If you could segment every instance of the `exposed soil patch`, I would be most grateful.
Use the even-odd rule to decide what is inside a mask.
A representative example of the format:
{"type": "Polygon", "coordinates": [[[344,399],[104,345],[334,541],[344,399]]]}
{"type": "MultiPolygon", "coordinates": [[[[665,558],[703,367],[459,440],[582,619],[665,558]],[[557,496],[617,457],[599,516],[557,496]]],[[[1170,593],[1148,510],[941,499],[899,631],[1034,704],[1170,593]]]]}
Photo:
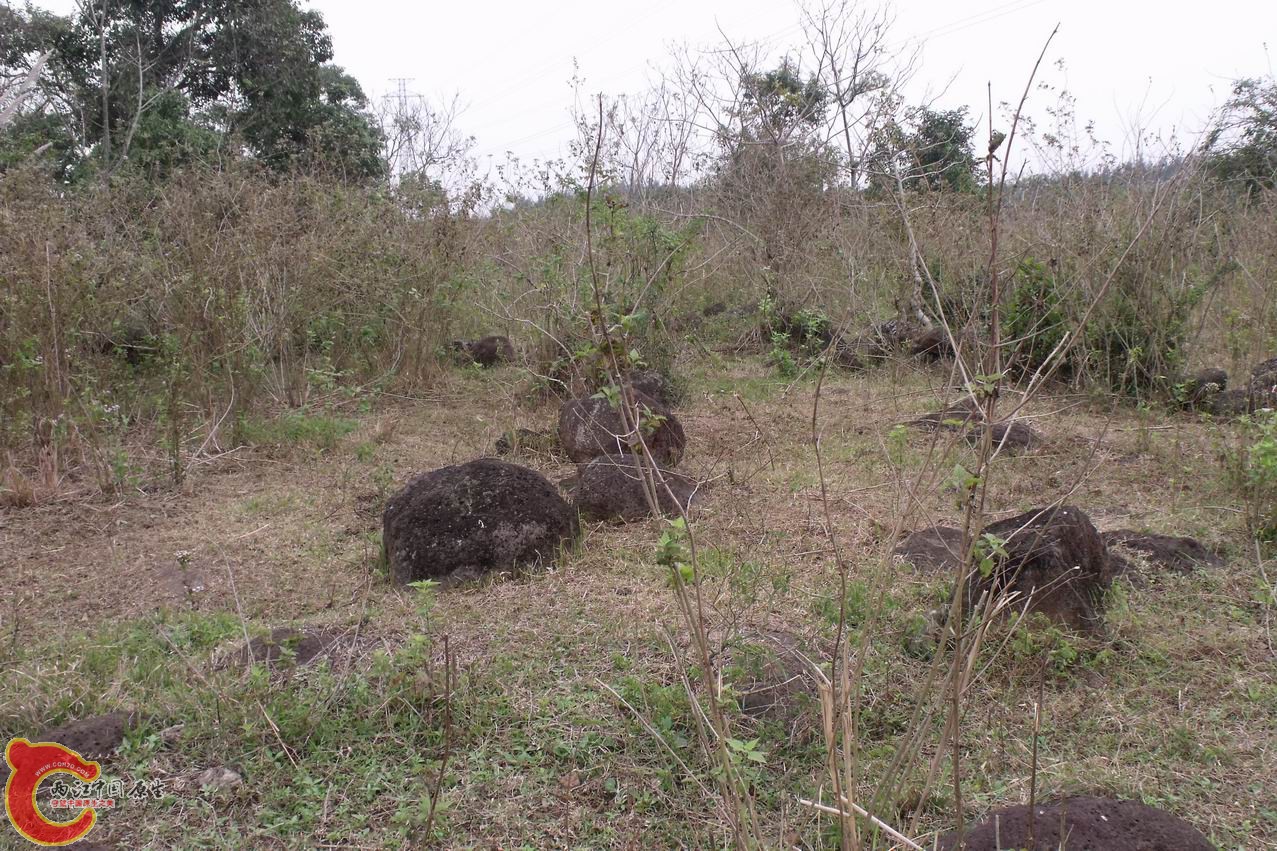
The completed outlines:
{"type": "Polygon", "coordinates": [[[392,577],[401,584],[428,578],[465,579],[518,566],[555,561],[564,543],[577,536],[576,514],[545,477],[527,468],[494,459],[481,459],[419,475],[388,501],[383,518],[383,546],[392,577]]]}
{"type": "Polygon", "coordinates": [[[38,740],[54,742],[77,752],[85,758],[95,760],[108,757],[122,744],[125,736],[137,720],[135,714],[118,711],[74,721],[46,730],[39,735],[38,740]]]}
{"type": "Polygon", "coordinates": [[[1224,561],[1194,538],[1151,533],[1128,529],[1103,532],[1103,538],[1107,546],[1124,548],[1143,555],[1149,562],[1162,568],[1180,573],[1188,573],[1200,567],[1220,567],[1224,561]]]}
{"type": "MultiPolygon", "coordinates": [[[[1035,806],[1033,813],[1024,805],[996,810],[966,832],[964,841],[967,851],[1003,851],[1007,849],[1026,849],[1032,851],[1214,851],[1214,847],[1196,828],[1177,816],[1138,802],[1086,796],[1067,798],[1055,804],[1035,806]]],[[[951,831],[939,838],[937,847],[942,851],[958,848],[958,836],[951,831]]]]}

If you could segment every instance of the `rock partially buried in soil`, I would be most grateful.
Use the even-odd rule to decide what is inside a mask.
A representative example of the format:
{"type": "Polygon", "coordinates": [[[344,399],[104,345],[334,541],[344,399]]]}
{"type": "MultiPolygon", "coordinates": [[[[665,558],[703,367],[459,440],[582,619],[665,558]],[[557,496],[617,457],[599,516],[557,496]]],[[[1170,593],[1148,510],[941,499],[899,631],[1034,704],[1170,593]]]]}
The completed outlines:
{"type": "Polygon", "coordinates": [[[1251,398],[1248,388],[1236,388],[1216,394],[1206,407],[1213,416],[1229,418],[1243,416],[1251,412],[1251,398]]]}
{"type": "Polygon", "coordinates": [[[973,428],[966,435],[967,442],[978,447],[983,439],[986,427],[991,434],[993,451],[1005,454],[1016,454],[1041,447],[1045,441],[1039,433],[1023,422],[1014,421],[1009,423],[995,423],[990,426],[973,428]]]}
{"type": "Polygon", "coordinates": [[[751,718],[792,724],[805,708],[817,701],[815,684],[798,639],[790,633],[768,630],[757,632],[748,632],[725,649],[722,669],[736,695],[742,713],[751,718]]]}
{"type": "MultiPolygon", "coordinates": [[[[1069,851],[1215,851],[1215,846],[1193,826],[1177,816],[1139,802],[1087,796],[1078,796],[1034,808],[1031,820],[1029,806],[1013,806],[991,812],[984,820],[965,831],[963,846],[967,851],[1058,851],[1063,848],[1069,851]]],[[[952,851],[960,845],[956,831],[939,836],[936,847],[941,851],[952,851]]]]}
{"type": "Polygon", "coordinates": [[[952,527],[936,526],[912,533],[907,537],[894,549],[894,553],[920,571],[927,572],[952,572],[962,560],[962,530],[952,527]]]}
{"type": "Polygon", "coordinates": [[[1122,547],[1141,554],[1150,562],[1165,569],[1181,573],[1189,573],[1200,567],[1217,567],[1222,565],[1222,560],[1198,541],[1192,537],[1171,536],[1126,529],[1105,532],[1102,537],[1107,547],[1122,547]]]}
{"type": "Polygon", "coordinates": [[[301,630],[289,627],[272,629],[270,635],[253,638],[246,646],[241,646],[225,663],[243,666],[254,662],[271,664],[287,661],[297,665],[305,665],[322,657],[328,656],[342,645],[342,638],[340,634],[322,630],[301,630]]]}
{"type": "Polygon", "coordinates": [[[467,358],[471,361],[485,367],[489,367],[515,360],[515,351],[512,343],[508,337],[497,335],[493,335],[474,340],[459,340],[451,343],[451,347],[463,361],[467,358]]]}
{"type": "MultiPolygon", "coordinates": [[[[613,407],[607,398],[592,396],[568,401],[561,407],[558,431],[560,445],[571,460],[580,464],[600,455],[625,454],[630,452],[631,436],[625,427],[619,407],[613,407]]],[[[681,460],[686,443],[682,425],[669,409],[650,397],[636,391],[635,400],[643,416],[661,419],[644,434],[644,440],[654,458],[662,465],[673,467],[681,460]]]]}
{"type": "Polygon", "coordinates": [[[95,760],[110,756],[122,744],[126,734],[136,721],[135,714],[118,711],[74,721],[46,730],[35,740],[54,742],[75,751],[85,758],[95,760]]]}
{"type": "Polygon", "coordinates": [[[1005,557],[994,556],[994,565],[988,576],[973,575],[968,584],[968,606],[986,592],[992,597],[1007,592],[1019,592],[1012,608],[1018,610],[1028,604],[1029,612],[1039,612],[1056,621],[1086,632],[1100,631],[1103,627],[1102,598],[1112,580],[1113,570],[1107,549],[1099,532],[1084,512],[1072,505],[1031,511],[985,526],[982,536],[992,535],[1004,542],[1005,557]]]}
{"type": "MultiPolygon", "coordinates": [[[[580,466],[575,484],[575,504],[583,517],[599,520],[634,521],[650,515],[650,505],[646,496],[643,481],[645,473],[632,455],[607,455],[597,457],[580,466]]],[[[665,515],[675,515],[689,508],[697,485],[687,478],[668,470],[661,469],[660,474],[666,485],[656,487],[659,507],[665,515]]]]}
{"type": "Polygon", "coordinates": [[[577,515],[548,480],[535,471],[496,459],[484,458],[418,475],[388,501],[383,516],[383,549],[392,578],[400,584],[426,579],[467,579],[520,566],[551,563],[578,532],[577,515]]]}

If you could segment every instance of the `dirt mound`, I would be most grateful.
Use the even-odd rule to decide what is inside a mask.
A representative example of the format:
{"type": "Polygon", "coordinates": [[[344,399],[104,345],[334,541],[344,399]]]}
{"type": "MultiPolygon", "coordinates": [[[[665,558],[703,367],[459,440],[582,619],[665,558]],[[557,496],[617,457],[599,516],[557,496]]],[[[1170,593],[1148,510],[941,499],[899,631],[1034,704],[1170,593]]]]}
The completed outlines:
{"type": "MultiPolygon", "coordinates": [[[[591,519],[633,521],[650,515],[650,507],[644,492],[643,473],[632,455],[607,455],[597,457],[580,466],[575,484],[575,504],[582,516],[591,519]]],[[[660,509],[668,515],[678,515],[680,505],[685,511],[690,505],[697,485],[689,479],[667,470],[660,470],[668,488],[657,486],[660,509]]]]}
{"type": "Polygon", "coordinates": [[[497,335],[491,335],[475,340],[462,340],[454,341],[449,345],[463,363],[467,359],[482,366],[487,367],[514,361],[516,355],[512,343],[508,337],[497,335]]]}
{"type": "Polygon", "coordinates": [[[986,428],[991,432],[993,450],[1005,454],[1016,454],[1040,447],[1045,443],[1042,435],[1023,422],[1013,421],[1009,423],[995,423],[987,427],[979,427],[969,430],[966,435],[967,442],[978,446],[983,439],[986,428]]]}
{"type": "Polygon", "coordinates": [[[1222,560],[1197,540],[1190,537],[1172,536],[1127,529],[1104,532],[1102,538],[1108,547],[1120,547],[1134,551],[1144,556],[1149,562],[1166,569],[1181,573],[1188,573],[1199,567],[1217,567],[1222,565],[1222,560]]]}
{"type": "MultiPolygon", "coordinates": [[[[558,431],[560,445],[572,461],[582,463],[600,455],[627,454],[631,448],[631,436],[624,425],[620,409],[612,405],[607,398],[591,396],[568,401],[561,407],[558,431]]],[[[663,465],[674,467],[681,460],[686,442],[682,426],[670,410],[651,397],[641,393],[634,393],[640,409],[662,419],[644,435],[644,440],[655,459],[663,465]]]]}
{"type": "MultiPolygon", "coordinates": [[[[1003,851],[1007,849],[1026,849],[1032,851],[1214,851],[1214,847],[1200,832],[1179,817],[1139,802],[1087,796],[1079,796],[1035,807],[1032,820],[1027,805],[1012,806],[991,812],[984,820],[965,831],[963,847],[969,851],[1003,851]],[[1034,844],[1029,846],[1031,832],[1034,844]]],[[[958,848],[956,831],[940,836],[936,847],[942,851],[958,848]]]]}
{"type": "Polygon", "coordinates": [[[462,579],[523,565],[554,561],[564,543],[575,538],[578,530],[576,514],[549,481],[535,471],[499,460],[486,458],[459,465],[446,467],[417,476],[388,501],[383,516],[383,547],[392,578],[400,584],[434,577],[462,579]]]}
{"type": "Polygon", "coordinates": [[[952,527],[936,526],[910,534],[895,548],[894,553],[919,570],[925,572],[939,572],[952,571],[962,559],[962,530],[952,527]]]}
{"type": "Polygon", "coordinates": [[[974,575],[968,587],[968,604],[972,603],[984,593],[1018,592],[1015,608],[1022,608],[1027,600],[1029,611],[1040,612],[1054,620],[1083,631],[1096,631],[1103,627],[1102,595],[1111,583],[1113,572],[1104,540],[1087,515],[1075,506],[1033,510],[986,526],[982,533],[1004,540],[1005,557],[994,556],[994,565],[988,576],[974,575]]]}
{"type": "Polygon", "coordinates": [[[57,743],[75,751],[85,758],[95,760],[110,756],[122,743],[126,733],[135,723],[136,717],[128,712],[114,712],[69,722],[42,732],[35,741],[47,741],[57,743]]]}

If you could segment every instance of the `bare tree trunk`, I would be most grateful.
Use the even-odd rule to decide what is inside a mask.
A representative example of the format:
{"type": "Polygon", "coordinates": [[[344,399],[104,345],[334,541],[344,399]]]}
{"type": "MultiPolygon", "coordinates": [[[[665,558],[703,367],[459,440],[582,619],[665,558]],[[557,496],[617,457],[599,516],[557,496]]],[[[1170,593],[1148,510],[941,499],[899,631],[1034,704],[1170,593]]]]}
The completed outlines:
{"type": "Polygon", "coordinates": [[[111,156],[110,112],[110,81],[106,42],[107,34],[107,6],[108,0],[103,0],[99,13],[99,36],[102,113],[102,158],[103,180],[109,175],[111,156]]]}

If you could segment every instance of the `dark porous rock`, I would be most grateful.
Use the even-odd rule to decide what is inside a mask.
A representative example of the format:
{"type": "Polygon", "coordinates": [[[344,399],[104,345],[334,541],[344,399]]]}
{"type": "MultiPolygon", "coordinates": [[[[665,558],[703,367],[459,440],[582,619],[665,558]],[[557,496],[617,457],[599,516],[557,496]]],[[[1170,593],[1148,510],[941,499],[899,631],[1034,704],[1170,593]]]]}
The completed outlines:
{"type": "Polygon", "coordinates": [[[1175,572],[1188,573],[1199,567],[1217,567],[1222,565],[1222,560],[1197,540],[1190,537],[1172,536],[1126,529],[1105,532],[1102,536],[1107,546],[1124,548],[1140,554],[1153,564],[1175,572]]]}
{"type": "Polygon", "coordinates": [[[497,440],[494,447],[496,454],[500,455],[521,454],[552,455],[557,447],[557,437],[554,433],[547,431],[538,431],[525,428],[518,428],[502,434],[497,440]]]}
{"type": "MultiPolygon", "coordinates": [[[[574,485],[576,506],[583,517],[599,520],[635,521],[651,514],[643,482],[644,472],[632,454],[599,456],[580,466],[574,485]]],[[[659,507],[663,514],[674,515],[689,509],[697,484],[686,477],[661,468],[659,472],[665,484],[656,486],[659,507]]]]}
{"type": "Polygon", "coordinates": [[[1227,389],[1228,377],[1227,372],[1221,368],[1207,368],[1201,370],[1184,380],[1180,388],[1182,403],[1187,406],[1198,408],[1208,408],[1219,395],[1227,389]]]}
{"type": "Polygon", "coordinates": [[[664,375],[654,370],[634,370],[625,376],[633,390],[654,399],[662,405],[672,408],[678,401],[678,393],[672,382],[664,375]]]}
{"type": "Polygon", "coordinates": [[[933,326],[920,331],[910,342],[910,354],[930,360],[935,360],[953,357],[953,347],[946,329],[942,326],[933,326]]]}
{"type": "MultiPolygon", "coordinates": [[[[633,391],[656,401],[667,408],[672,408],[678,401],[678,393],[673,383],[665,375],[655,370],[635,369],[625,372],[625,378],[633,391]]],[[[603,386],[612,384],[611,376],[603,375],[600,380],[595,382],[593,389],[597,391],[603,386]]]]}
{"type": "Polygon", "coordinates": [[[1277,408],[1277,356],[1260,363],[1254,369],[1249,383],[1250,411],[1253,412],[1262,409],[1272,409],[1277,408]]]}
{"type": "MultiPolygon", "coordinates": [[[[1086,796],[1079,796],[1036,806],[1031,813],[1027,805],[1012,806],[990,812],[985,819],[966,830],[960,842],[966,851],[1058,851],[1062,849],[1082,851],[1215,851],[1215,846],[1198,830],[1179,817],[1136,801],[1086,796]]],[[[959,847],[959,838],[955,831],[939,836],[936,847],[940,851],[953,851],[959,847]]]]}
{"type": "Polygon", "coordinates": [[[916,569],[926,572],[937,572],[953,571],[962,560],[962,530],[952,527],[937,526],[911,533],[893,551],[903,561],[912,564],[916,569]]]}
{"type": "Polygon", "coordinates": [[[391,576],[400,584],[426,579],[467,579],[524,565],[553,563],[563,546],[575,539],[578,531],[577,515],[548,480],[535,471],[496,459],[482,458],[468,463],[446,467],[417,476],[388,501],[383,515],[383,548],[391,576]]]}
{"type": "MultiPolygon", "coordinates": [[[[592,396],[568,401],[561,407],[558,431],[560,446],[572,461],[582,463],[600,455],[627,454],[638,441],[625,427],[620,409],[603,396],[592,396]]],[[[676,466],[681,459],[686,445],[686,438],[681,424],[668,408],[649,396],[635,392],[635,401],[643,418],[659,417],[659,422],[651,423],[642,437],[655,459],[664,466],[676,466]]]]}
{"type": "Polygon", "coordinates": [[[1251,395],[1248,388],[1236,388],[1217,393],[1205,407],[1213,416],[1228,418],[1243,416],[1251,412],[1251,395]]]}
{"type": "Polygon", "coordinates": [[[460,340],[451,342],[450,347],[456,354],[459,360],[463,362],[469,361],[487,367],[514,361],[516,352],[508,336],[492,335],[475,340],[460,340]]]}
{"type": "Polygon", "coordinates": [[[72,721],[44,731],[35,741],[44,741],[56,743],[76,752],[87,759],[96,760],[110,756],[123,742],[125,735],[135,722],[137,717],[129,713],[119,711],[72,721]]]}
{"type": "Polygon", "coordinates": [[[995,423],[986,427],[977,427],[967,432],[966,440],[973,445],[979,446],[987,428],[991,435],[993,451],[1005,454],[1015,454],[1042,447],[1044,440],[1041,435],[1025,423],[1018,421],[1007,423],[995,423]]]}
{"type": "Polygon", "coordinates": [[[1002,593],[1017,592],[1013,607],[1016,611],[1027,605],[1029,612],[1040,612],[1053,620],[1081,631],[1094,632],[1103,629],[1103,596],[1112,581],[1113,570],[1104,540],[1087,515],[1077,507],[1062,506],[1031,511],[986,526],[982,533],[1002,539],[1006,557],[993,556],[994,564],[988,576],[974,574],[968,583],[968,605],[972,604],[987,592],[991,600],[1002,593]]]}

